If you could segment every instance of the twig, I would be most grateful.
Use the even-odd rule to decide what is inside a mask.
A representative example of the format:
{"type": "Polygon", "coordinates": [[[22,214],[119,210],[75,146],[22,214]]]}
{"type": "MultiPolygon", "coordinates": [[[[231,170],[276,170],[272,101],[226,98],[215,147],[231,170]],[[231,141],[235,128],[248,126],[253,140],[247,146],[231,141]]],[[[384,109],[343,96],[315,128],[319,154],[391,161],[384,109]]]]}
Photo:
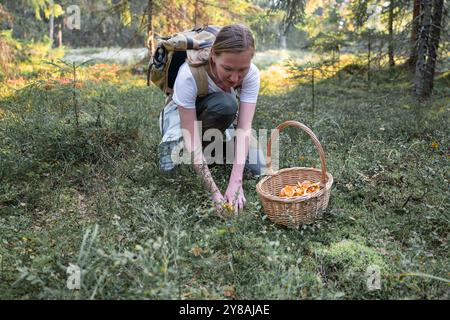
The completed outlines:
{"type": "Polygon", "coordinates": [[[412,276],[428,278],[440,281],[445,282],[449,285],[450,285],[450,280],[448,279],[443,278],[427,274],[421,273],[404,273],[400,274],[400,277],[412,276]]]}
{"type": "Polygon", "coordinates": [[[410,200],[418,201],[423,199],[425,196],[427,192],[427,190],[425,190],[422,196],[418,197],[412,196],[414,195],[409,195],[408,197],[402,206],[402,208],[404,208],[410,200]]]}

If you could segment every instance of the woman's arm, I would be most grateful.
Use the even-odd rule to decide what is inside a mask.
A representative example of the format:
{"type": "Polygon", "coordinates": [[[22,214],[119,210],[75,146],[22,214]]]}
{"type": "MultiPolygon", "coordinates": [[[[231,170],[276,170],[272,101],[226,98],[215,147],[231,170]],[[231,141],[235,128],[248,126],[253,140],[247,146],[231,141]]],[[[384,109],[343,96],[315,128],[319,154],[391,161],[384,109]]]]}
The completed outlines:
{"type": "Polygon", "coordinates": [[[224,198],[229,202],[234,204],[236,211],[242,211],[246,201],[243,193],[242,184],[243,173],[248,152],[251,134],[252,122],[256,107],[256,103],[249,103],[241,102],[239,110],[238,122],[236,131],[235,152],[232,171],[230,177],[229,184],[224,198]]]}
{"type": "Polygon", "coordinates": [[[181,122],[181,126],[184,140],[185,146],[193,161],[193,165],[194,169],[201,178],[208,190],[211,192],[213,200],[218,204],[225,201],[212,176],[208,167],[202,151],[202,146],[197,118],[195,109],[186,108],[179,106],[178,108],[181,122]]]}

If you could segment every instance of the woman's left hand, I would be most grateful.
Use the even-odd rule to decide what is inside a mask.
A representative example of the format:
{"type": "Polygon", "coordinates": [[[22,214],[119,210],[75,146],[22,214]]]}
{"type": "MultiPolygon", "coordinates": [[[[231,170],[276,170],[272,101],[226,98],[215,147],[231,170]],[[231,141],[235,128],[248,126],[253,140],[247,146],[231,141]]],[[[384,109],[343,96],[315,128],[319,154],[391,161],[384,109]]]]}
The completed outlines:
{"type": "Polygon", "coordinates": [[[245,205],[246,201],[244,194],[244,193],[241,182],[237,182],[231,181],[230,182],[226,191],[224,195],[225,201],[233,205],[234,210],[235,214],[242,212],[245,205]]]}

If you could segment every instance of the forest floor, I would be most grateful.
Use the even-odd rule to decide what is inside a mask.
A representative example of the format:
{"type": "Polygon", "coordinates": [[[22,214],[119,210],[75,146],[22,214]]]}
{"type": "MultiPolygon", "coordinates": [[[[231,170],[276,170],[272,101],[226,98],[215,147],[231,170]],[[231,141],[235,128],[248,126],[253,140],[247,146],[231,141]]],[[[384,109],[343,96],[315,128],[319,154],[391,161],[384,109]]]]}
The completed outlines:
{"type": "MultiPolygon", "coordinates": [[[[450,229],[449,182],[450,90],[448,72],[436,78],[433,98],[426,105],[416,105],[410,98],[412,78],[401,66],[392,70],[376,69],[369,83],[363,66],[350,65],[316,81],[313,108],[309,81],[292,83],[284,66],[263,60],[257,62],[261,67],[262,86],[253,128],[270,130],[286,120],[299,120],[313,130],[324,147],[328,170],[334,177],[330,201],[323,219],[297,229],[276,225],[266,217],[255,189],[257,179],[245,179],[244,184],[247,206],[242,214],[227,221],[218,218],[206,193],[191,169],[183,167],[176,177],[161,174],[158,169],[157,147],[160,139],[157,119],[164,100],[157,88],[146,86],[145,75],[132,75],[129,67],[112,64],[85,65],[77,70],[77,83],[73,84],[70,66],[62,63],[26,78],[7,81],[0,93],[0,299],[15,299],[291,299],[448,299],[450,272],[448,249],[450,229]],[[72,263],[82,269],[81,290],[69,290],[67,270],[72,263]],[[380,288],[368,286],[370,269],[380,275],[380,288]]],[[[280,136],[280,168],[320,166],[317,150],[307,135],[294,128],[288,128],[280,136]]],[[[210,169],[222,191],[226,186],[231,166],[215,166],[210,169]]]]}

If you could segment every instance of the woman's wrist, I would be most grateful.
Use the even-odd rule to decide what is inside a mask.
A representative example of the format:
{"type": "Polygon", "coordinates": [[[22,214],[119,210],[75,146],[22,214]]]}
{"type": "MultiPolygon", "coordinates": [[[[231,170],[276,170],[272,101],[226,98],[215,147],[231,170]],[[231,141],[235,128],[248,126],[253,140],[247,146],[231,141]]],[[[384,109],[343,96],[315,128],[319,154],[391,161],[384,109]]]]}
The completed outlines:
{"type": "Polygon", "coordinates": [[[213,196],[217,196],[222,194],[221,193],[220,190],[216,187],[214,188],[213,188],[210,190],[213,196]]]}
{"type": "Polygon", "coordinates": [[[212,200],[215,202],[220,204],[221,203],[224,201],[222,194],[221,195],[220,191],[219,191],[212,193],[212,200]]]}
{"type": "Polygon", "coordinates": [[[238,185],[242,185],[243,181],[243,179],[242,175],[235,176],[231,175],[233,176],[230,176],[229,183],[238,184],[238,185]]]}

